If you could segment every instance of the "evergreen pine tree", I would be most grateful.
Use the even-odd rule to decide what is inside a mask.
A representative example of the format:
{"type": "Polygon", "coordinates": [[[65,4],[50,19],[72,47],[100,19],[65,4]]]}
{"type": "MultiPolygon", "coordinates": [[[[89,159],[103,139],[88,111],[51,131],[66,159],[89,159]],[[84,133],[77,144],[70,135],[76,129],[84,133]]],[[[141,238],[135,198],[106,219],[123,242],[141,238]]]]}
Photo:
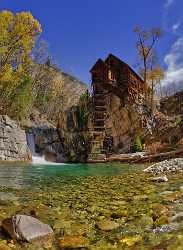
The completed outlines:
{"type": "Polygon", "coordinates": [[[134,152],[141,152],[142,150],[142,145],[140,136],[138,136],[140,135],[136,136],[133,147],[134,152]]]}

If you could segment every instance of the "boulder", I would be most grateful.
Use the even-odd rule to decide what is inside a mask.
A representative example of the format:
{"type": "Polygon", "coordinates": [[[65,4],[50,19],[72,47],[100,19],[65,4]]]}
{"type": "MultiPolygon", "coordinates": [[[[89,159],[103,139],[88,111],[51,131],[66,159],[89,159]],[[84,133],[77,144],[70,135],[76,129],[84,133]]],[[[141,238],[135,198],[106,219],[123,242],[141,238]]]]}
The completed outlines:
{"type": "Polygon", "coordinates": [[[31,154],[29,149],[27,145],[26,135],[24,130],[23,130],[12,120],[7,116],[5,115],[0,115],[0,161],[30,161],[31,159],[31,154]]]}
{"type": "Polygon", "coordinates": [[[18,215],[13,216],[2,221],[2,227],[6,233],[10,235],[12,239],[20,240],[28,242],[32,242],[43,237],[50,236],[54,233],[53,232],[52,228],[48,225],[43,223],[37,219],[33,217],[25,215],[21,215],[17,214],[18,215]]]}

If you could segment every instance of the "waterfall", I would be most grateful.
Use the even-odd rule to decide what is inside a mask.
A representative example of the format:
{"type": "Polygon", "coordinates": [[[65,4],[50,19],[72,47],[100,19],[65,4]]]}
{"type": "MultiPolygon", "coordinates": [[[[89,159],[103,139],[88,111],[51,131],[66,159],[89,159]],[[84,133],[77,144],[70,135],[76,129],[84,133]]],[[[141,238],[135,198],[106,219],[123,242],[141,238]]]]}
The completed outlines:
{"type": "Polygon", "coordinates": [[[54,163],[52,162],[46,161],[44,157],[44,156],[41,155],[36,152],[35,140],[33,132],[28,132],[26,135],[27,139],[27,143],[30,150],[32,154],[32,163],[34,164],[38,164],[49,165],[54,163]]]}
{"type": "Polygon", "coordinates": [[[34,134],[31,132],[26,134],[27,139],[27,143],[29,148],[32,153],[33,156],[37,156],[36,150],[35,147],[35,143],[34,134]]]}

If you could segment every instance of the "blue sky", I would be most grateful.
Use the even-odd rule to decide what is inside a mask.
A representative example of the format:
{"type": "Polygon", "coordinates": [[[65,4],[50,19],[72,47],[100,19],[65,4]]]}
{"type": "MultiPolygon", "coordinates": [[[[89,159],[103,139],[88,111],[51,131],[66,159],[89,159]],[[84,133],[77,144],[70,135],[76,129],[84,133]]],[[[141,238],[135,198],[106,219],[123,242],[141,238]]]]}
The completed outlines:
{"type": "Polygon", "coordinates": [[[112,53],[124,60],[134,68],[136,61],[135,35],[133,32],[133,26],[140,25],[145,28],[149,28],[158,26],[162,27],[164,34],[163,38],[160,40],[157,48],[160,62],[166,70],[165,84],[170,81],[178,81],[183,79],[182,61],[183,47],[183,1],[181,0],[83,0],[17,0],[0,0],[0,10],[7,9],[14,12],[25,11],[31,11],[35,18],[39,20],[43,29],[42,38],[48,42],[51,53],[56,60],[65,71],[73,74],[84,82],[89,83],[90,77],[89,70],[99,57],[104,58],[110,53],[112,53]]]}

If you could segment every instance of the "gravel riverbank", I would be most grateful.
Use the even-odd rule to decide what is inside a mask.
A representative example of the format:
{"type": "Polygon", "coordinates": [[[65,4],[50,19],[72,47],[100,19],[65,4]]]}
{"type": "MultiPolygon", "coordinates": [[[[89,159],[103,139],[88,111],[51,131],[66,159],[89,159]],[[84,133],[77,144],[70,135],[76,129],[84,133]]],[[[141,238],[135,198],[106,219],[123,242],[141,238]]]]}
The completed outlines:
{"type": "Polygon", "coordinates": [[[183,158],[176,158],[178,159],[167,160],[154,164],[144,170],[144,172],[149,173],[153,173],[157,174],[165,172],[170,172],[183,171],[183,158]]]}

